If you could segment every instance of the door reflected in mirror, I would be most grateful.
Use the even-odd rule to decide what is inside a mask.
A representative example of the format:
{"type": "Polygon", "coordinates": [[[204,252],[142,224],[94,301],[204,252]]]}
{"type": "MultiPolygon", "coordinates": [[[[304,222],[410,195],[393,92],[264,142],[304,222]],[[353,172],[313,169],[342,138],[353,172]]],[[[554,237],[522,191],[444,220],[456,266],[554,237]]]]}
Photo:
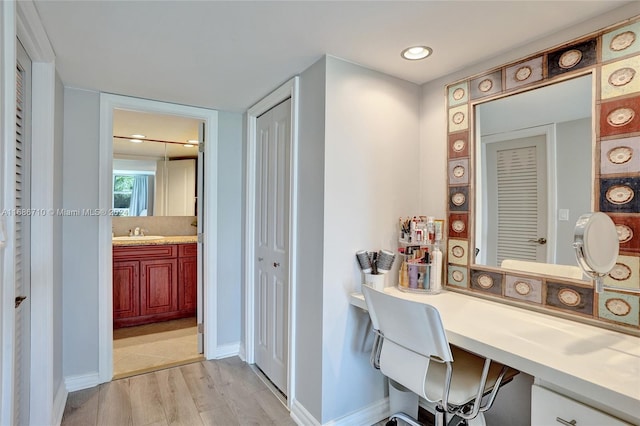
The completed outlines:
{"type": "Polygon", "coordinates": [[[475,231],[476,264],[498,267],[506,260],[513,260],[577,266],[572,244],[574,225],[581,214],[592,209],[592,157],[593,147],[592,124],[592,75],[587,75],[475,105],[475,130],[476,152],[475,177],[476,182],[475,231]]]}
{"type": "Polygon", "coordinates": [[[115,216],[196,216],[196,183],[199,131],[202,121],[180,116],[114,109],[113,114],[113,188],[112,208],[115,216]]]}

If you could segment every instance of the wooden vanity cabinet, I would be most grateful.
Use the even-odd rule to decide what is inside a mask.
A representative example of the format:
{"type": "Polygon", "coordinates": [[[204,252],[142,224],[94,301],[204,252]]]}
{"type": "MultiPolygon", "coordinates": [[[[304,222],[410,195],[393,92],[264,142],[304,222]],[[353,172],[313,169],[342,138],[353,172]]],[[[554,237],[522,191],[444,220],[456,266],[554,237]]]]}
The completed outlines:
{"type": "Polygon", "coordinates": [[[113,327],[117,328],[151,323],[180,318],[194,316],[196,311],[197,271],[196,244],[169,244],[165,245],[129,246],[113,247],[113,327]]]}
{"type": "Polygon", "coordinates": [[[177,259],[156,259],[154,260],[140,260],[140,316],[169,313],[174,312],[178,310],[178,290],[177,259]]]}
{"type": "Polygon", "coordinates": [[[140,315],[139,294],[139,272],[140,268],[139,261],[113,261],[113,315],[114,321],[125,318],[136,317],[140,315]]]}
{"type": "Polygon", "coordinates": [[[179,247],[179,256],[178,260],[179,272],[179,280],[182,284],[179,288],[178,297],[179,305],[179,309],[185,311],[196,312],[197,300],[197,244],[181,244],[179,247]]]}

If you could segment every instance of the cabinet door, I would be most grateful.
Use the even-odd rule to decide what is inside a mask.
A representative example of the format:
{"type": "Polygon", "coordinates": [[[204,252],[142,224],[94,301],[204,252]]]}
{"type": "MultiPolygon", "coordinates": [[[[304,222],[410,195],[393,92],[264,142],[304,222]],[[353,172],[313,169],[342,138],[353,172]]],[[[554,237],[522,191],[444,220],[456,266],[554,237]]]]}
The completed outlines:
{"type": "Polygon", "coordinates": [[[160,259],[158,260],[140,260],[141,278],[140,282],[141,288],[141,296],[140,305],[141,315],[147,315],[158,314],[177,311],[178,307],[177,276],[178,274],[177,259],[160,259]]]}
{"type": "Polygon", "coordinates": [[[179,269],[180,273],[179,278],[179,309],[187,311],[196,311],[197,293],[197,258],[194,257],[179,258],[179,269]]]}
{"type": "Polygon", "coordinates": [[[140,315],[139,268],[139,261],[119,261],[113,263],[113,319],[133,317],[140,315]]]}
{"type": "Polygon", "coordinates": [[[593,408],[537,385],[532,385],[532,392],[531,419],[531,426],[565,425],[588,426],[623,426],[630,425],[593,408]]]}

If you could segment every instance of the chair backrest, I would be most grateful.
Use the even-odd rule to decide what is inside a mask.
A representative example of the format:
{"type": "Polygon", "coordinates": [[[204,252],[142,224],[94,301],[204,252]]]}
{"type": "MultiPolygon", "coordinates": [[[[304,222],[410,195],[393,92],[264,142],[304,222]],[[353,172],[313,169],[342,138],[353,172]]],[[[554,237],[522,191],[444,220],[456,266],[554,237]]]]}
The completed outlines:
{"type": "Polygon", "coordinates": [[[453,358],[440,315],[436,308],[428,304],[406,300],[390,295],[363,285],[362,289],[371,319],[373,327],[382,333],[384,337],[380,362],[380,366],[382,373],[405,386],[420,395],[424,396],[424,381],[431,356],[437,357],[444,361],[452,362],[453,358]]]}

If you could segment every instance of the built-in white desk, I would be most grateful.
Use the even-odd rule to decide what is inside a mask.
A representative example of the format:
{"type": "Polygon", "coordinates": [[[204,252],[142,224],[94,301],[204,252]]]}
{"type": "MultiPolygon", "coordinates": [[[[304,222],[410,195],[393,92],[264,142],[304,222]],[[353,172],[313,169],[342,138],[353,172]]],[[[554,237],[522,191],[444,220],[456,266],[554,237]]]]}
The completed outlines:
{"type": "MultiPolygon", "coordinates": [[[[431,304],[439,310],[451,344],[500,362],[535,377],[537,383],[631,423],[640,425],[640,338],[516,307],[506,305],[446,290],[436,295],[406,293],[389,286],[385,291],[400,298],[431,304]]],[[[350,298],[351,304],[366,310],[366,305],[362,293],[353,293],[350,298]]]]}

